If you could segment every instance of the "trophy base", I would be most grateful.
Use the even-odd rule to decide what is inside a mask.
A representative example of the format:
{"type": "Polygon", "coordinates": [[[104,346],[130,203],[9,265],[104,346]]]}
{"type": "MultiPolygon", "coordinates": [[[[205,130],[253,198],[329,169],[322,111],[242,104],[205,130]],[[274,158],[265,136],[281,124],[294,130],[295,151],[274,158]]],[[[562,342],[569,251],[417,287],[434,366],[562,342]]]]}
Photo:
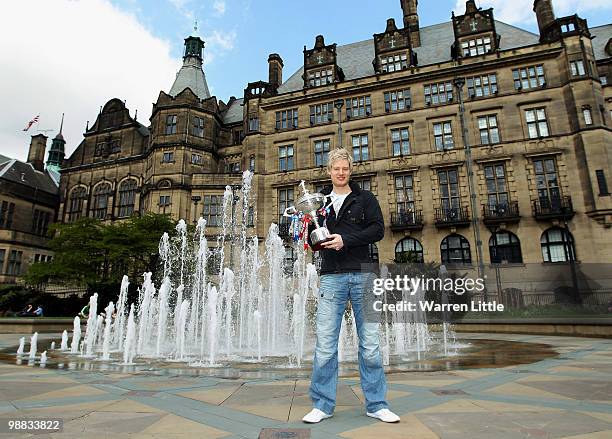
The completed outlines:
{"type": "Polygon", "coordinates": [[[322,244],[333,239],[330,235],[329,231],[325,228],[321,227],[321,228],[316,229],[311,233],[312,251],[318,251],[322,249],[322,244]]]}

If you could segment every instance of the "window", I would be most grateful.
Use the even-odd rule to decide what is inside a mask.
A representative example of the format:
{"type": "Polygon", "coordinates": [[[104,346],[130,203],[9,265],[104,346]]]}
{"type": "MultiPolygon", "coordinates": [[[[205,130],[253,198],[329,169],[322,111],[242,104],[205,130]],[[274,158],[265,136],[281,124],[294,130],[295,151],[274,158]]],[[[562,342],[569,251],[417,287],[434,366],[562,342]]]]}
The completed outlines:
{"type": "Polygon", "coordinates": [[[177,115],[167,115],[166,117],[166,121],[165,134],[167,135],[176,134],[177,130],[177,115]]]}
{"type": "Polygon", "coordinates": [[[384,92],[385,111],[388,112],[401,111],[406,109],[410,109],[411,105],[411,100],[410,89],[388,92],[384,92]]]}
{"type": "Polygon", "coordinates": [[[398,54],[384,55],[380,57],[380,61],[381,67],[382,72],[393,72],[403,70],[408,68],[407,54],[405,53],[398,54]]]}
{"type": "Polygon", "coordinates": [[[471,264],[471,258],[470,245],[466,238],[458,234],[451,234],[443,239],[440,247],[441,253],[442,263],[449,264],[471,264]]]}
{"type": "Polygon", "coordinates": [[[287,275],[293,273],[294,265],[297,259],[297,255],[293,246],[294,245],[285,246],[284,267],[284,271],[287,275]]]}
{"type": "Polygon", "coordinates": [[[570,22],[569,23],[565,23],[561,25],[561,31],[564,33],[571,32],[575,30],[575,26],[574,23],[570,22]]]}
{"type": "Polygon", "coordinates": [[[452,102],[453,98],[453,94],[452,83],[449,81],[445,82],[435,83],[425,85],[424,87],[425,101],[426,105],[434,105],[443,104],[448,102],[452,102]]]}
{"type": "Polygon", "coordinates": [[[351,180],[355,183],[363,190],[371,191],[371,179],[369,178],[362,178],[353,180],[351,180]]]}
{"type": "Polygon", "coordinates": [[[489,208],[496,210],[498,206],[508,206],[509,198],[507,188],[505,169],[504,164],[502,163],[498,164],[485,165],[484,169],[486,187],[487,189],[487,201],[489,208]]]}
{"type": "Polygon", "coordinates": [[[316,183],[313,185],[314,189],[314,193],[321,193],[324,188],[331,185],[331,181],[325,181],[327,182],[322,182],[316,183]]]}
{"type": "Polygon", "coordinates": [[[81,218],[83,208],[83,204],[84,200],[87,196],[85,187],[80,186],[72,190],[69,199],[68,217],[68,221],[71,222],[75,221],[81,218]]]}
{"type": "Polygon", "coordinates": [[[499,132],[496,115],[490,115],[486,116],[478,117],[478,126],[480,134],[480,140],[482,145],[495,144],[500,142],[499,132]]]}
{"type": "Polygon", "coordinates": [[[102,183],[95,187],[93,194],[93,204],[91,210],[93,218],[100,219],[104,219],[106,218],[108,203],[108,199],[112,190],[110,184],[106,183],[102,183]]]}
{"type": "Polygon", "coordinates": [[[596,176],[598,184],[599,190],[599,195],[601,196],[608,195],[610,194],[608,188],[607,182],[605,177],[604,170],[596,170],[596,176]]]}
{"type": "Polygon", "coordinates": [[[212,227],[222,227],[222,217],[223,199],[223,195],[205,195],[203,202],[203,211],[202,216],[206,221],[207,226],[212,227]]]}
{"type": "Polygon", "coordinates": [[[310,106],[310,124],[312,125],[326,123],[333,121],[333,115],[334,107],[332,102],[320,104],[310,106]]]}
{"type": "Polygon", "coordinates": [[[408,174],[404,175],[396,175],[394,180],[395,184],[395,194],[396,210],[398,214],[404,214],[414,212],[414,199],[413,178],[413,174],[408,174]]]}
{"type": "Polygon", "coordinates": [[[244,136],[244,131],[242,130],[234,130],[233,133],[233,144],[236,145],[241,144],[242,140],[244,136]]]}
{"type": "Polygon", "coordinates": [[[17,276],[21,274],[21,268],[22,256],[23,252],[14,250],[11,250],[8,261],[7,272],[8,275],[13,275],[17,276]]]}
{"type": "Polygon", "coordinates": [[[252,172],[256,171],[255,170],[255,155],[251,155],[249,158],[249,170],[252,172]]]}
{"type": "Polygon", "coordinates": [[[298,110],[296,109],[281,111],[276,112],[276,122],[275,127],[277,130],[286,129],[294,129],[298,127],[298,110]]]}
{"type": "Polygon", "coordinates": [[[507,231],[499,231],[491,235],[489,242],[489,247],[491,263],[498,264],[505,262],[510,263],[523,263],[519,238],[514,234],[507,231]]]}
{"type": "Polygon", "coordinates": [[[457,169],[450,169],[448,170],[438,170],[438,177],[440,189],[440,195],[441,207],[445,210],[453,208],[460,208],[460,199],[458,177],[458,173],[457,169]]]}
{"type": "Polygon", "coordinates": [[[607,83],[607,76],[604,75],[599,77],[601,85],[603,86],[607,85],[608,81],[607,83]]]}
{"type": "Polygon", "coordinates": [[[162,158],[162,163],[173,163],[174,161],[174,153],[172,152],[164,152],[162,158]]]}
{"type": "Polygon", "coordinates": [[[369,159],[369,155],[368,134],[362,134],[360,135],[353,135],[352,140],[353,160],[356,162],[361,161],[365,161],[369,159]]]}
{"type": "Polygon", "coordinates": [[[558,201],[561,197],[555,161],[552,157],[551,158],[543,159],[534,160],[534,169],[536,180],[536,186],[539,200],[543,207],[549,207],[552,200],[558,201]]]}
{"type": "Polygon", "coordinates": [[[531,139],[549,136],[549,131],[544,107],[537,109],[531,109],[525,110],[526,119],[528,131],[529,138],[531,139]]]}
{"type": "Polygon", "coordinates": [[[127,179],[122,182],[119,187],[119,208],[118,217],[127,217],[132,215],[134,211],[136,191],[137,189],[137,184],[136,180],[132,179],[127,179]]]}
{"type": "Polygon", "coordinates": [[[572,235],[566,229],[559,227],[554,227],[546,230],[542,235],[540,240],[541,244],[542,254],[544,262],[562,262],[575,261],[575,249],[572,235]]]}
{"type": "Polygon", "coordinates": [[[241,169],[240,162],[227,162],[225,166],[225,171],[228,173],[240,173],[241,171],[241,169]]]}
{"type": "Polygon", "coordinates": [[[333,83],[334,81],[333,69],[329,67],[320,70],[308,71],[308,83],[310,87],[314,87],[321,86],[333,83]]]}
{"type": "Polygon", "coordinates": [[[491,51],[491,40],[490,36],[486,36],[488,37],[477,38],[461,42],[463,57],[466,57],[480,55],[487,53],[491,51]]]}
{"type": "Polygon", "coordinates": [[[435,147],[437,151],[441,151],[455,148],[454,147],[454,142],[452,132],[452,125],[451,121],[444,121],[446,122],[434,123],[433,127],[435,147]]]}
{"type": "Polygon", "coordinates": [[[378,248],[376,244],[373,243],[368,245],[368,253],[369,259],[372,263],[376,263],[379,262],[379,253],[378,248]]]}
{"type": "Polygon", "coordinates": [[[250,206],[248,207],[247,216],[247,227],[251,227],[250,228],[254,227],[255,221],[255,210],[254,206],[250,206]]]}
{"type": "Polygon", "coordinates": [[[191,163],[194,164],[198,165],[202,165],[203,161],[203,159],[202,155],[196,154],[192,154],[191,157],[191,163]]]}
{"type": "Polygon", "coordinates": [[[330,148],[330,139],[325,139],[323,140],[319,140],[314,142],[315,166],[323,166],[327,165],[328,161],[328,157],[330,148]]]}
{"type": "Polygon", "coordinates": [[[408,128],[401,128],[397,129],[391,129],[391,136],[393,156],[410,155],[410,145],[409,132],[408,128]]]}
{"type": "Polygon", "coordinates": [[[584,120],[586,125],[592,125],[593,121],[592,122],[592,117],[591,110],[588,108],[584,108],[583,110],[583,114],[584,120]]]}
{"type": "Polygon", "coordinates": [[[346,99],[346,112],[347,118],[354,118],[368,116],[372,114],[371,105],[371,99],[369,95],[365,96],[357,97],[350,99],[346,99]]]}
{"type": "Polygon", "coordinates": [[[12,225],[15,207],[15,203],[10,203],[6,201],[3,201],[0,208],[0,227],[7,228],[5,229],[10,229],[12,225]]]}
{"type": "Polygon", "coordinates": [[[160,195],[159,200],[159,206],[169,206],[171,203],[171,197],[168,195],[160,195]]]}
{"type": "Polygon", "coordinates": [[[546,84],[543,65],[536,65],[538,66],[533,66],[516,69],[513,69],[513,74],[514,86],[516,90],[535,88],[542,86],[546,84]]]}
{"type": "Polygon", "coordinates": [[[582,60],[576,60],[570,62],[570,68],[572,77],[573,76],[581,76],[585,75],[585,71],[584,64],[582,60]]]}
{"type": "Polygon", "coordinates": [[[204,119],[196,116],[197,117],[193,117],[192,124],[192,135],[198,137],[204,137],[204,119]]]}
{"type": "Polygon", "coordinates": [[[498,93],[498,91],[496,73],[491,74],[467,78],[466,83],[467,85],[468,95],[470,98],[491,96],[489,95],[498,93]]]}
{"type": "Polygon", "coordinates": [[[279,224],[287,224],[291,221],[289,218],[282,216],[287,208],[294,205],[294,190],[295,189],[291,188],[278,189],[278,204],[279,224]]]}
{"type": "Polygon", "coordinates": [[[0,249],[0,274],[4,274],[4,263],[6,254],[6,250],[4,249],[0,249]]]}
{"type": "Polygon", "coordinates": [[[283,146],[279,147],[279,171],[288,171],[294,169],[294,152],[293,145],[283,146]]]}
{"type": "Polygon", "coordinates": [[[250,132],[254,132],[259,131],[259,118],[256,116],[249,116],[248,121],[248,131],[250,132]]]}
{"type": "Polygon", "coordinates": [[[48,212],[37,209],[34,210],[31,232],[34,234],[42,236],[46,235],[48,231],[48,226],[50,218],[50,213],[48,212]]]}
{"type": "Polygon", "coordinates": [[[423,253],[423,249],[421,243],[417,240],[413,238],[404,238],[396,244],[395,249],[395,263],[405,263],[409,262],[416,263],[424,263],[423,253]]]}

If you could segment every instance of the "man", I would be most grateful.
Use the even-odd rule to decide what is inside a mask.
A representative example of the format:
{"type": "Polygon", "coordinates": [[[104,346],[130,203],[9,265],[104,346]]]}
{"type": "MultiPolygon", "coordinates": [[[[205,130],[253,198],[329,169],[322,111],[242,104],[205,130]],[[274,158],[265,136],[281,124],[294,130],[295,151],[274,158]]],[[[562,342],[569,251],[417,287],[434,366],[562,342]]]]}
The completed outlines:
{"type": "Polygon", "coordinates": [[[316,320],[316,344],[310,390],[314,408],[302,420],[307,423],[317,423],[332,416],[335,408],[338,373],[338,339],[345,308],[349,299],[354,313],[359,341],[359,365],[361,385],[366,402],[366,415],[387,422],[397,422],[401,419],[389,409],[385,399],[386,383],[379,345],[378,322],[366,322],[365,295],[373,293],[366,286],[375,274],[362,271],[363,264],[370,264],[369,245],[381,240],[384,235],[384,223],[379,203],[371,192],[363,190],[349,180],[354,162],[346,149],[336,149],[329,153],[328,172],[332,181],[333,188],[326,187],[322,192],[331,195],[332,206],[326,218],[318,217],[319,224],[324,223],[331,233],[331,239],[323,244],[319,297],[316,320]]]}

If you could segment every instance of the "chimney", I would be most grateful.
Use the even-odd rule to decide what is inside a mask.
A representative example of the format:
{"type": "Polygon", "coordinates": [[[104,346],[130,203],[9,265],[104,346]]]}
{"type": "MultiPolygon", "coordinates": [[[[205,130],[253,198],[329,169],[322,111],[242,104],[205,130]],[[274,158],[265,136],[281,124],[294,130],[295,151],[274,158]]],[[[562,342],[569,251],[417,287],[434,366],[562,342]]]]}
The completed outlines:
{"type": "Polygon", "coordinates": [[[283,63],[282,59],[279,54],[275,53],[269,55],[268,61],[269,67],[269,76],[268,81],[274,89],[278,88],[282,83],[282,77],[283,63]]]}
{"type": "Polygon", "coordinates": [[[418,14],[417,10],[418,4],[418,0],[400,0],[401,5],[403,12],[404,28],[409,30],[411,45],[413,47],[420,47],[421,45],[418,14]]]}
{"type": "Polygon", "coordinates": [[[31,164],[36,170],[40,171],[44,171],[44,158],[45,154],[47,137],[42,134],[32,135],[30,146],[29,149],[27,162],[31,164]]]}
{"type": "Polygon", "coordinates": [[[552,4],[552,0],[535,0],[534,3],[533,9],[536,14],[540,36],[541,38],[544,34],[544,31],[546,27],[555,21],[555,17],[552,4]]]}

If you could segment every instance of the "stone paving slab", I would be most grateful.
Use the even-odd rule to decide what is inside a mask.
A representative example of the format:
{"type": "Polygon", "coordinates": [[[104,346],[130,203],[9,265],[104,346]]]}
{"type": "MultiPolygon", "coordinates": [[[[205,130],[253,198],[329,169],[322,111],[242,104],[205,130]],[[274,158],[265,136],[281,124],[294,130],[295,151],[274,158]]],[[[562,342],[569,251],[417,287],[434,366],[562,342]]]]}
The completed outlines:
{"type": "MultiPolygon", "coordinates": [[[[463,369],[444,372],[405,372],[388,374],[388,399],[392,409],[403,417],[399,424],[385,424],[365,416],[364,403],[358,377],[339,379],[337,407],[333,417],[317,425],[304,425],[300,419],[311,407],[308,392],[309,381],[302,379],[231,379],[191,376],[166,376],[154,371],[143,371],[135,374],[97,371],[43,369],[35,365],[0,364],[0,419],[14,418],[59,417],[65,421],[64,431],[56,434],[32,435],[24,434],[17,437],[49,438],[170,439],[200,438],[255,439],[263,429],[308,429],[312,439],[352,438],[425,439],[500,439],[528,438],[567,439],[612,439],[612,344],[612,340],[503,334],[468,334],[469,338],[491,339],[549,344],[559,353],[559,357],[546,359],[535,363],[495,368],[463,369]]],[[[19,334],[0,335],[0,348],[17,345],[19,334]]],[[[0,438],[16,436],[0,434],[0,438]]]]}

